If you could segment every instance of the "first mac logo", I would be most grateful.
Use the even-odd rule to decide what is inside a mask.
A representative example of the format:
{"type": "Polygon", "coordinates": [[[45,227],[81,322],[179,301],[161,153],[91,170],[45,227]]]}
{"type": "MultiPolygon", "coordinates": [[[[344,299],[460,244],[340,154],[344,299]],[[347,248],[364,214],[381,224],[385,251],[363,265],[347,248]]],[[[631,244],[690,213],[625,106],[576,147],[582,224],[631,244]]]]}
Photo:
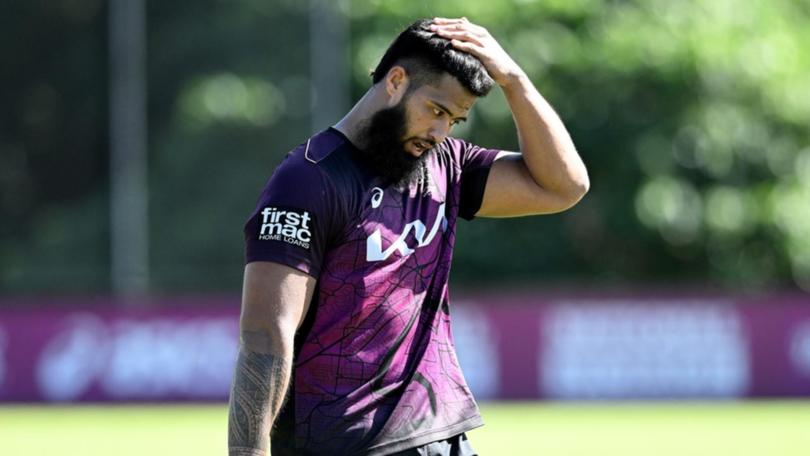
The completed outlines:
{"type": "Polygon", "coordinates": [[[262,221],[258,238],[260,240],[274,240],[281,241],[307,249],[309,249],[311,240],[311,227],[310,223],[312,219],[309,212],[305,211],[275,207],[266,207],[261,211],[262,221]]]}

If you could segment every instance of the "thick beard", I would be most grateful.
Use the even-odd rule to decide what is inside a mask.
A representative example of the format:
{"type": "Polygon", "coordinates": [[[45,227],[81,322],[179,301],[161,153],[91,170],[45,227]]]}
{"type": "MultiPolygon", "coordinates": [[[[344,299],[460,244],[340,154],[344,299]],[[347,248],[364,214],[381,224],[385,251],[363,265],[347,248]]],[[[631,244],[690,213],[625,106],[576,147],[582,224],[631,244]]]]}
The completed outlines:
{"type": "Polygon", "coordinates": [[[406,187],[424,172],[424,162],[432,149],[423,152],[419,157],[415,157],[405,150],[405,142],[403,138],[406,133],[407,116],[403,98],[396,106],[383,109],[375,113],[360,129],[361,142],[364,147],[356,152],[361,161],[387,185],[393,185],[399,187],[406,187]]]}

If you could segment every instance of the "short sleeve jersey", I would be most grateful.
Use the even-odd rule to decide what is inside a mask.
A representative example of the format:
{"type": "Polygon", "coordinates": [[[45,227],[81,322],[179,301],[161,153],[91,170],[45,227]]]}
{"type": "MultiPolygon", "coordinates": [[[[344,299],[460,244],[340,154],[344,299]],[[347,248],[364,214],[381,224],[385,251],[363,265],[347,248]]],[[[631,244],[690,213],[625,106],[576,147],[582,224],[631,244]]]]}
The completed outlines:
{"type": "Polygon", "coordinates": [[[441,440],[482,425],[481,417],[458,363],[450,327],[448,282],[458,216],[471,220],[480,207],[487,176],[498,150],[482,148],[455,138],[446,138],[427,158],[421,174],[409,187],[384,186],[356,156],[354,146],[337,130],[332,128],[317,134],[289,153],[271,176],[245,228],[246,261],[272,261],[303,271],[318,280],[305,320],[296,335],[294,366],[289,395],[275,425],[271,451],[274,456],[297,454],[383,455],[441,440]]]}

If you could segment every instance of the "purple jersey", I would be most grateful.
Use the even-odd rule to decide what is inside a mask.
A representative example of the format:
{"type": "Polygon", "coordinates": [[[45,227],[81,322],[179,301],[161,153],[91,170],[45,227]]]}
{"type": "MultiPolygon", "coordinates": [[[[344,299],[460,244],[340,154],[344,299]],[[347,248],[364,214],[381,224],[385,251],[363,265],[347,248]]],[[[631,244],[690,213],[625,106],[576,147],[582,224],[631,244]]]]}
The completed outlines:
{"type": "Polygon", "coordinates": [[[480,206],[489,169],[498,152],[449,137],[427,157],[422,175],[405,189],[384,185],[356,158],[352,144],[337,130],[330,128],[290,152],[273,174],[245,228],[246,261],[274,261],[297,269],[317,278],[317,286],[305,320],[296,336],[294,366],[288,399],[279,416],[273,436],[271,453],[275,456],[295,454],[383,455],[444,439],[482,425],[478,409],[459,367],[450,328],[448,282],[458,216],[471,220],[480,206]]]}

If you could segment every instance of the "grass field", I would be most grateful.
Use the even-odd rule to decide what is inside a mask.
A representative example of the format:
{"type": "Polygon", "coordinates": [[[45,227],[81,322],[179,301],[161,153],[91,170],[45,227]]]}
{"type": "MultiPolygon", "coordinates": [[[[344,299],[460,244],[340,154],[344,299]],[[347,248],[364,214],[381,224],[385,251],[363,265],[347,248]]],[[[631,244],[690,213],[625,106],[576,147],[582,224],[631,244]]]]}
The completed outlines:
{"type": "MultiPolygon", "coordinates": [[[[692,403],[672,402],[665,403],[570,404],[548,403],[491,403],[481,405],[486,426],[468,433],[474,447],[484,456],[541,455],[706,456],[810,456],[810,402],[762,402],[692,403]]],[[[226,406],[173,406],[56,407],[0,406],[0,456],[61,455],[115,455],[119,456],[150,455],[225,455],[226,406]]]]}

